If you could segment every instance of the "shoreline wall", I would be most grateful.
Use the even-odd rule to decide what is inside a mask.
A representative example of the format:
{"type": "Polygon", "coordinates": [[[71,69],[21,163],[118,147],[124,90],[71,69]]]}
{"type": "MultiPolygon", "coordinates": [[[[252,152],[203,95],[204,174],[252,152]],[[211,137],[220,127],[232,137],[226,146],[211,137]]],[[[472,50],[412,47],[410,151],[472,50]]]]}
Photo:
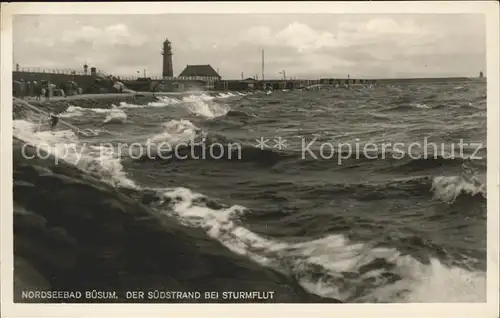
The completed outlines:
{"type": "MultiPolygon", "coordinates": [[[[479,78],[455,77],[434,78],[388,78],[384,79],[336,78],[322,78],[313,80],[303,79],[291,79],[285,80],[281,79],[259,80],[221,80],[209,87],[202,81],[183,79],[155,79],[151,78],[119,79],[127,88],[138,91],[146,91],[151,92],[155,86],[156,91],[169,92],[182,92],[196,88],[200,90],[211,91],[249,90],[257,88],[262,89],[264,84],[271,86],[275,89],[290,89],[318,84],[414,84],[437,83],[460,83],[465,82],[486,80],[479,78]]],[[[105,88],[108,92],[114,91],[112,82],[105,79],[98,81],[93,75],[51,73],[39,72],[13,71],[13,81],[38,81],[47,80],[59,86],[64,84],[70,81],[74,81],[85,93],[96,92],[101,88],[105,88]]]]}
{"type": "Polygon", "coordinates": [[[88,75],[83,75],[75,74],[77,75],[66,74],[50,73],[38,72],[34,72],[14,71],[12,75],[13,77],[13,81],[19,81],[24,80],[25,82],[29,81],[33,82],[34,81],[40,82],[41,81],[48,81],[54,84],[59,86],[68,83],[66,82],[74,81],[78,86],[82,88],[84,92],[89,92],[96,81],[94,76],[88,75]]]}

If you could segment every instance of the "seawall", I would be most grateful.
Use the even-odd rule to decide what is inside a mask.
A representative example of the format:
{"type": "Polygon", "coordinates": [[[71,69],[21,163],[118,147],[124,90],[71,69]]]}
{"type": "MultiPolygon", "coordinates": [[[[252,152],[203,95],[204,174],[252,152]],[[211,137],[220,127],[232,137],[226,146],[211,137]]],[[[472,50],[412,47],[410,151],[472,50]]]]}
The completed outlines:
{"type": "Polygon", "coordinates": [[[12,74],[13,81],[20,81],[22,80],[26,82],[31,81],[31,82],[35,81],[39,82],[44,81],[48,81],[53,84],[60,86],[72,81],[82,88],[84,92],[89,92],[96,88],[93,87],[99,86],[96,81],[96,77],[89,75],[73,74],[67,74],[43,72],[36,72],[14,71],[12,74]]]}

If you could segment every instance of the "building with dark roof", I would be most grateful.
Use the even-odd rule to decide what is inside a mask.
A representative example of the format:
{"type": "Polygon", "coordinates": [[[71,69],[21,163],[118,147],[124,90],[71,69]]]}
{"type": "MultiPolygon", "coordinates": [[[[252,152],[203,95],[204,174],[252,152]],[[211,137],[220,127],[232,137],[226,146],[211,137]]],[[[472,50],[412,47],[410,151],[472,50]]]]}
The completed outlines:
{"type": "Polygon", "coordinates": [[[212,65],[187,65],[185,69],[179,74],[179,77],[201,77],[208,78],[212,81],[217,81],[221,79],[221,76],[210,66],[212,65]]]}

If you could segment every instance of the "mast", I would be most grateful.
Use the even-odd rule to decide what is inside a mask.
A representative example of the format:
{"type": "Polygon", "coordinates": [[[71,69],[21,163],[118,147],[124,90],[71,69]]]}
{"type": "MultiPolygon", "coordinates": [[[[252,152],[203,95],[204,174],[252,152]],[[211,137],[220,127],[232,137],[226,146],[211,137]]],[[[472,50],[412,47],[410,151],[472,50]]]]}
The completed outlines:
{"type": "Polygon", "coordinates": [[[261,67],[262,77],[263,82],[265,78],[264,75],[264,51],[262,48],[262,63],[261,67]]]}

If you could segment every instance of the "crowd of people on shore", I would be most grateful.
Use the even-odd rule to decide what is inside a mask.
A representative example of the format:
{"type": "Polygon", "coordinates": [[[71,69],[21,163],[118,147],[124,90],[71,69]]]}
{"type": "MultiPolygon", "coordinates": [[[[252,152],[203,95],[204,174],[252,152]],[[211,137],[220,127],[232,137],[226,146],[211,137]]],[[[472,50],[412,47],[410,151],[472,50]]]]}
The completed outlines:
{"type": "Polygon", "coordinates": [[[44,97],[49,100],[50,96],[50,87],[44,87],[42,82],[33,81],[29,81],[25,82],[22,78],[19,82],[13,82],[13,96],[23,99],[26,97],[35,97],[36,100],[40,100],[44,97]]]}

